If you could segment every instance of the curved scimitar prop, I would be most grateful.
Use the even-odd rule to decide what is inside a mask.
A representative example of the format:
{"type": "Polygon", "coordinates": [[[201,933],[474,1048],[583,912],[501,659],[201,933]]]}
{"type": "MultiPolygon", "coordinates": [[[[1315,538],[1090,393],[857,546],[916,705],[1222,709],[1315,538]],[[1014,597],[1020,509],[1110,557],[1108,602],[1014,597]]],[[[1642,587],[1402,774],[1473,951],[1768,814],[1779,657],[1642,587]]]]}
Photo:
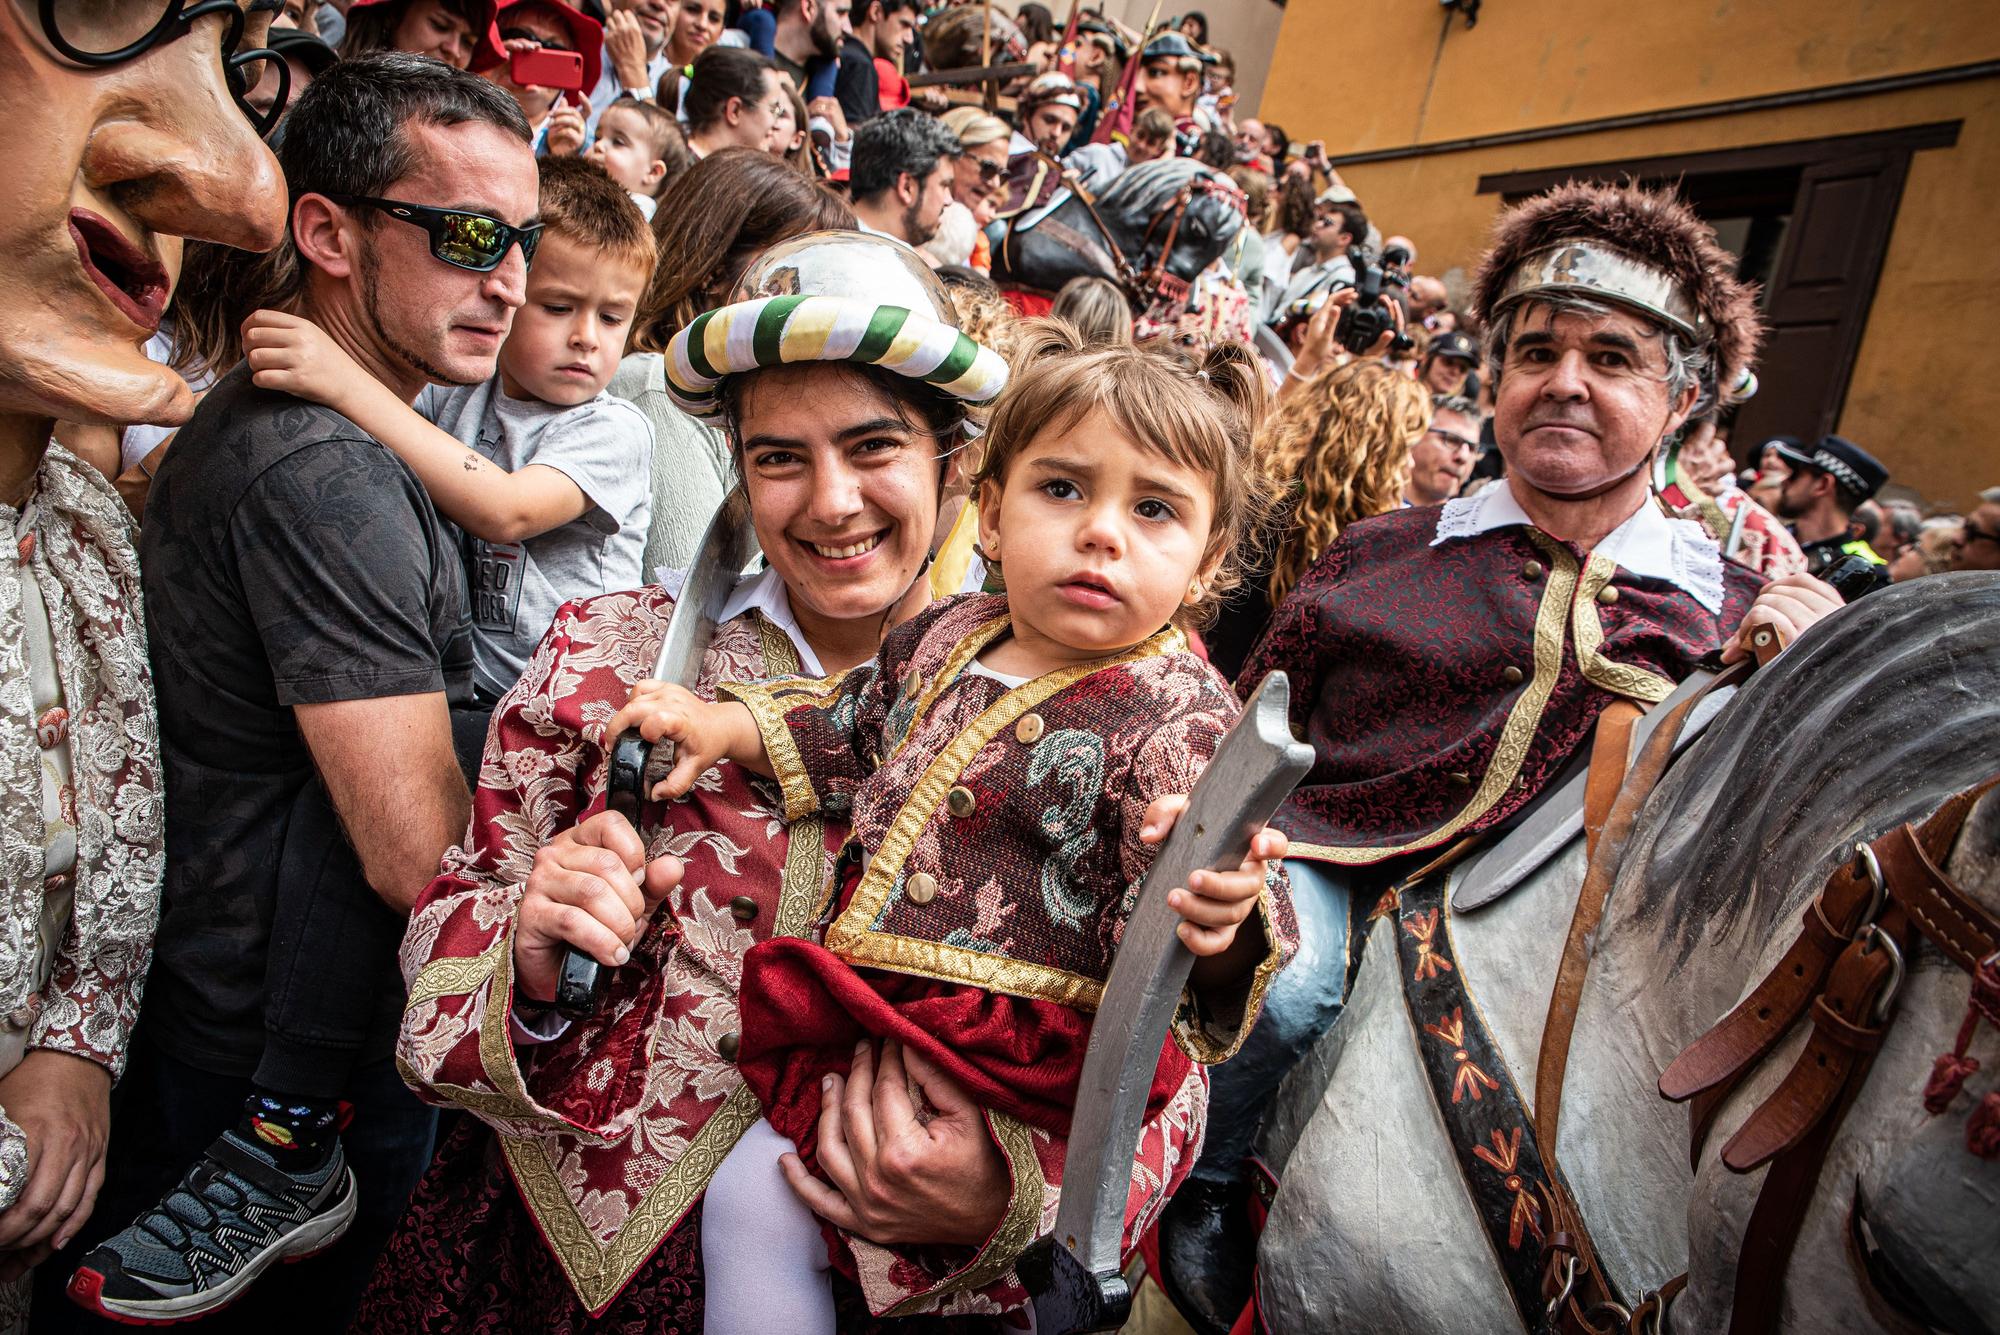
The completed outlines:
{"type": "Polygon", "coordinates": [[[1289,683],[1284,673],[1275,671],[1265,678],[1210,761],[1167,841],[1144,878],[1094,1020],[1077,1096],[1055,1229],[1023,1256],[1019,1267],[1034,1296],[1037,1335],[1118,1329],[1129,1314],[1131,1294],[1121,1272],[1121,1243],[1134,1159],[1147,1097],[1193,958],[1175,933],[1181,918],[1167,905],[1167,895],[1198,869],[1234,869],[1247,857],[1251,840],[1312,766],[1313,748],[1294,740],[1289,725],[1289,683]]]}

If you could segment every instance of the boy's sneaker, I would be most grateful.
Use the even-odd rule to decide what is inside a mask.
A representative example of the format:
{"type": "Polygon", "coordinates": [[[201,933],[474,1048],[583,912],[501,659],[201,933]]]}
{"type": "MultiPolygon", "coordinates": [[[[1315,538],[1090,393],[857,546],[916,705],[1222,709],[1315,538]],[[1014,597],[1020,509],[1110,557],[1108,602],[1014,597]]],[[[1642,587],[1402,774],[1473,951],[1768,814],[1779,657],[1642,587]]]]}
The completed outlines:
{"type": "Polygon", "coordinates": [[[85,1257],[70,1281],[68,1295],[83,1308],[128,1324],[169,1324],[213,1313],[237,1299],[275,1262],[302,1260],[329,1248],[346,1232],[357,1210],[356,1184],[337,1138],[317,1167],[303,1173],[279,1168],[270,1155],[232,1130],[218,1138],[162,1202],[85,1257]]]}

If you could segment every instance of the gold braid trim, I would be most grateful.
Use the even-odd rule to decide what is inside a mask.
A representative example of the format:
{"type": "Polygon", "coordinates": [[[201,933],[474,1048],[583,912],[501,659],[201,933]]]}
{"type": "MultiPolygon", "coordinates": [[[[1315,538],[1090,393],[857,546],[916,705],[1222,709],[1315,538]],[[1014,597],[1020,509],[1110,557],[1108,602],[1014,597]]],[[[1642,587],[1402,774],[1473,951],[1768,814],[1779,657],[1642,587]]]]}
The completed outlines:
{"type": "MultiPolygon", "coordinates": [[[[902,872],[919,836],[935,814],[948,789],[971,761],[998,733],[1054,695],[1096,673],[1171,651],[1186,638],[1170,627],[1121,654],[1060,669],[1010,690],[992,704],[933,759],[885,832],[848,905],[828,930],[825,947],[851,963],[884,966],[897,971],[1085,1009],[1095,1009],[1102,995],[1103,981],[1062,969],[922,939],[875,931],[873,925],[893,895],[901,893],[902,872]]],[[[990,621],[961,643],[930,689],[930,699],[976,651],[998,633],[990,621]]]]}
{"type": "Polygon", "coordinates": [[[1536,615],[1533,637],[1534,674],[1502,726],[1493,756],[1469,802],[1433,832],[1394,847],[1341,847],[1293,841],[1287,856],[1346,865],[1369,865],[1410,852],[1443,844],[1492,809],[1516,779],[1562,668],[1569,608],[1578,586],[1580,566],[1568,548],[1531,527],[1524,531],[1549,560],[1549,578],[1536,615]]]}
{"type": "MultiPolygon", "coordinates": [[[[519,1139],[503,1135],[499,1139],[515,1181],[579,1300],[594,1313],[607,1306],[682,1219],[707,1186],[719,1164],[761,1112],[753,1094],[739,1082],[608,1242],[602,1245],[585,1224],[558,1177],[559,1142],[551,1138],[519,1139]]],[[[826,879],[825,829],[817,818],[791,824],[773,935],[806,937],[817,920],[819,892],[826,879]]],[[[795,675],[801,667],[795,650],[782,632],[759,614],[757,625],[764,662],[775,675],[795,675]]]]}
{"type": "Polygon", "coordinates": [[[1671,694],[1675,684],[1668,679],[1632,665],[1618,663],[1603,657],[1600,651],[1605,638],[1596,595],[1612,581],[1618,567],[1609,559],[1593,552],[1584,566],[1575,600],[1573,620],[1576,653],[1582,676],[1602,689],[1649,705],[1658,703],[1671,694]]]}
{"type": "Polygon", "coordinates": [[[1010,1271],[1023,1251],[1039,1236],[1044,1196],[1044,1180],[1029,1127],[1011,1116],[991,1110],[983,1110],[989,1132],[1006,1159],[1013,1188],[1005,1214],[992,1235],[967,1264],[927,1290],[910,1296],[881,1314],[886,1317],[906,1316],[934,1307],[937,1298],[953,1293],[975,1291],[996,1282],[1010,1271]]]}
{"type": "Polygon", "coordinates": [[[446,996],[472,993],[497,969],[499,953],[509,947],[510,937],[504,934],[479,955],[474,957],[450,957],[433,960],[422,968],[408,991],[405,1011],[446,996]]]}
{"type": "Polygon", "coordinates": [[[502,1135],[501,1144],[518,1188],[542,1229],[567,1279],[583,1304],[594,1313],[607,1306],[685,1214],[739,1138],[761,1115],[757,1101],[746,1085],[738,1084],[606,1245],[599,1245],[560,1183],[555,1162],[563,1150],[554,1140],[522,1140],[502,1135]]]}
{"type": "MultiPolygon", "coordinates": [[[[801,820],[819,810],[819,800],[784,718],[787,712],[807,701],[823,708],[823,699],[813,692],[805,692],[803,702],[796,683],[779,681],[767,683],[720,683],[716,689],[718,700],[732,699],[745,706],[751,714],[782,794],[786,821],[801,820]]],[[[839,677],[832,679],[837,690],[839,677]]]]}

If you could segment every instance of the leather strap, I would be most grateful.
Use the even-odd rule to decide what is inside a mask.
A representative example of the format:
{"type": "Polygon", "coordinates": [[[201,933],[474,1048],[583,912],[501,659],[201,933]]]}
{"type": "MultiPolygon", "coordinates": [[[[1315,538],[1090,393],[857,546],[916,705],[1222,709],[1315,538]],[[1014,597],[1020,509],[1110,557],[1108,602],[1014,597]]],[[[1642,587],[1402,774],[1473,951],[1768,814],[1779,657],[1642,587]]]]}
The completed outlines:
{"type": "MultiPolygon", "coordinates": [[[[1716,1112],[1733,1088],[1777,1046],[1819,995],[1836,960],[1860,930],[1875,897],[1872,879],[1858,857],[1837,868],[1804,914],[1801,931],[1779,963],[1736,1008],[1676,1057],[1659,1079],[1659,1092],[1670,1101],[1696,1100],[1691,1109],[1690,1157],[1696,1164],[1716,1112]]],[[[1918,922],[1964,918],[1969,922],[1984,914],[1950,886],[1934,863],[1946,853],[1972,807],[2000,777],[1950,797],[1913,833],[1904,825],[1871,844],[1887,885],[1914,890],[1918,922]]],[[[1980,938],[1965,931],[1961,944],[1975,945],[1980,938]]]]}
{"type": "MultiPolygon", "coordinates": [[[[1739,684],[1752,670],[1748,663],[1737,664],[1679,703],[1662,719],[1616,793],[1603,820],[1575,908],[1544,1025],[1538,1060],[1534,1112],[1536,1134],[1544,1159],[1554,1162],[1567,1062],[1579,1004],[1589,968],[1592,943],[1638,812],[1665,773],[1682,729],[1694,708],[1712,692],[1739,684]]],[[[1617,747],[1617,741],[1601,735],[1593,747],[1592,772],[1587,783],[1586,820],[1588,828],[1590,790],[1601,789],[1598,772],[1599,747],[1617,747]]],[[[1630,720],[1624,726],[1629,747],[1630,720]]]]}
{"type": "Polygon", "coordinates": [[[1630,764],[1630,741],[1634,724],[1643,712],[1635,703],[1619,698],[1606,707],[1597,720],[1585,786],[1584,811],[1587,855],[1594,857],[1601,833],[1616,798],[1623,785],[1630,764]]]}

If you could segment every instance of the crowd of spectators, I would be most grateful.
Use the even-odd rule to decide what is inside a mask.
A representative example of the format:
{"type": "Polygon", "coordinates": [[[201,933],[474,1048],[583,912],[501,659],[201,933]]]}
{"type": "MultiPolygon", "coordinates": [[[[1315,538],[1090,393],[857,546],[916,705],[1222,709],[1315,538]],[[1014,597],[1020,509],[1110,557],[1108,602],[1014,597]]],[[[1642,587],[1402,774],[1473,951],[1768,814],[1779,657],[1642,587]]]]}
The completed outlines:
{"type": "MultiPolygon", "coordinates": [[[[304,1212],[346,1210],[348,1240],[294,1287],[345,1313],[427,1160],[434,1124],[392,1065],[403,914],[466,826],[490,719],[563,605],[684,569],[738,469],[725,433],[681,410],[668,390],[668,351],[767,249],[810,232],[859,230],[916,247],[944,282],[965,333],[1004,356],[1026,304],[991,279],[994,238],[1057,191],[1171,155],[1200,158],[1239,192],[1246,221],[1194,289],[1204,321],[1159,323],[1115,276],[1077,278],[1044,297],[1089,345],[1157,345],[1195,369],[1214,343],[1253,343],[1275,406],[1256,436],[1260,469],[1286,500],[1262,551],[1206,636],[1211,661],[1233,675],[1287,595],[1349,524],[1499,484],[1490,353],[1452,281],[1420,270],[1414,242],[1382,231],[1320,144],[1234,111],[1233,63],[1197,12],[1145,35],[1095,12],[1064,29],[1041,4],[1022,4],[994,39],[1039,71],[988,100],[980,83],[912,85],[939,16],[909,0],[608,0],[288,0],[270,43],[290,77],[277,147],[293,207],[287,241],[265,257],[192,243],[167,322],[149,350],[208,395],[185,429],[59,427],[59,437],[115,481],[141,527],[168,792],[166,902],[129,1087],[157,1115],[145,1134],[116,1136],[107,1192],[58,1234],[69,1263],[106,1244],[160,1287],[201,1288],[202,1163],[243,1172],[242,1146],[260,1141],[304,1212]],[[1367,348],[1346,347],[1341,326],[1378,270],[1391,326],[1367,348]],[[340,1138],[355,1114],[370,1134],[340,1138]]],[[[1889,468],[1838,434],[1731,443],[1731,418],[1711,405],[1658,451],[1657,494],[1761,574],[1821,573],[1855,557],[1897,582],[1952,569],[2000,569],[2000,486],[1964,517],[1887,495],[1889,468]]],[[[949,505],[939,526],[933,589],[977,588],[985,568],[949,505]]],[[[271,109],[284,78],[265,70],[247,100],[271,109]]]]}

